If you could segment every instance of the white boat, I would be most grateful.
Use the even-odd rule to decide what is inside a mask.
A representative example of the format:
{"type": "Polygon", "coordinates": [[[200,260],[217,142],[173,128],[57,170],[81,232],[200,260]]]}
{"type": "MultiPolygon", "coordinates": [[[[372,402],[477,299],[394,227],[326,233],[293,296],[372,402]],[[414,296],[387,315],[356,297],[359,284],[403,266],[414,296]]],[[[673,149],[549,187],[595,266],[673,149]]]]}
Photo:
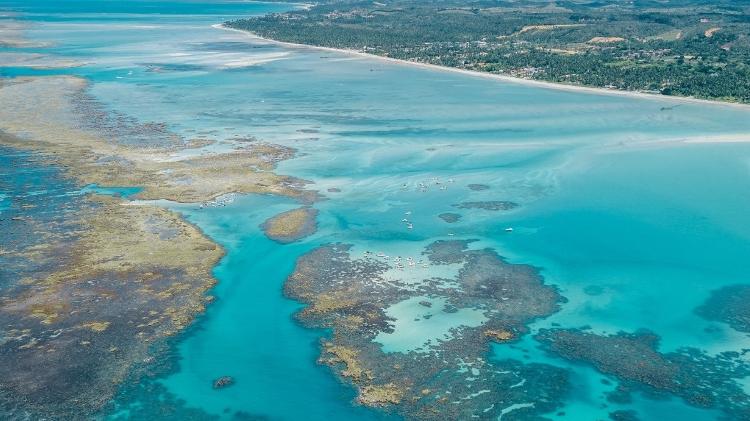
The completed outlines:
{"type": "Polygon", "coordinates": [[[505,228],[505,232],[513,232],[513,228],[511,227],[507,227],[509,228],[505,228]]]}

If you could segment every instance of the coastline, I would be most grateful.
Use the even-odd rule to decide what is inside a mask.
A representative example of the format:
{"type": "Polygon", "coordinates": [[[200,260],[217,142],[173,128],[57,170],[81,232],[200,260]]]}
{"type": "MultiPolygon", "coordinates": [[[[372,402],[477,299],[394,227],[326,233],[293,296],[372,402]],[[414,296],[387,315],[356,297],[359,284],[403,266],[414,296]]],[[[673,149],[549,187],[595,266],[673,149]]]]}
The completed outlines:
{"type": "Polygon", "coordinates": [[[382,61],[394,64],[412,66],[434,71],[449,72],[517,84],[570,92],[584,92],[592,94],[621,96],[671,102],[678,102],[732,107],[750,110],[750,104],[739,103],[680,96],[671,96],[642,92],[601,88],[527,79],[505,75],[456,68],[387,57],[377,55],[354,50],[334,48],[282,41],[264,37],[252,32],[228,27],[223,24],[210,25],[216,29],[241,33],[249,37],[271,43],[291,48],[301,48],[332,52],[382,61]]]}

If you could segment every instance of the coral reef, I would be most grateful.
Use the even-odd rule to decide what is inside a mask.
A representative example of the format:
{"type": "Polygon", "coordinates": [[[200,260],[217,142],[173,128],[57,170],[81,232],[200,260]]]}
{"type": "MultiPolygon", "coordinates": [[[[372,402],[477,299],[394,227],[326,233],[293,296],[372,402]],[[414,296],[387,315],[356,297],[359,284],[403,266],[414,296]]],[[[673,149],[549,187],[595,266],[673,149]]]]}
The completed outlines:
{"type": "Polygon", "coordinates": [[[750,285],[730,285],[713,291],[710,297],[703,305],[696,309],[696,313],[700,316],[708,320],[717,321],[726,323],[734,329],[741,332],[750,333],[750,285]]]}
{"type": "Polygon", "coordinates": [[[304,326],[332,329],[332,336],[323,340],[319,362],[331,366],[341,379],[352,383],[359,391],[358,403],[394,411],[409,418],[421,420],[484,418],[495,419],[506,411],[512,411],[515,419],[534,419],[558,407],[568,385],[567,371],[544,364],[527,364],[513,360],[490,361],[485,358],[491,341],[512,342],[526,333],[529,321],[556,312],[562,298],[553,287],[546,285],[535,267],[507,263],[491,249],[469,250],[470,241],[438,241],[425,248],[424,255],[432,266],[455,265],[457,270],[455,279],[428,277],[415,284],[392,276],[393,267],[370,253],[356,260],[350,256],[351,245],[331,244],[314,249],[300,258],[285,287],[286,294],[308,305],[296,315],[304,326]],[[390,351],[377,341],[384,335],[410,335],[399,331],[399,320],[390,316],[389,309],[412,300],[429,314],[417,320],[429,320],[433,317],[457,317],[457,322],[446,335],[433,338],[413,349],[390,351]],[[466,324],[459,317],[478,312],[482,314],[483,322],[466,324]],[[536,403],[531,406],[517,406],[531,400],[536,403]],[[439,307],[432,304],[445,299],[445,305],[439,307]]]}
{"type": "MultiPolygon", "coordinates": [[[[674,352],[662,353],[657,350],[659,338],[651,332],[641,331],[634,333],[623,332],[613,335],[600,335],[583,330],[571,329],[543,329],[535,336],[549,352],[566,359],[588,363],[603,373],[616,377],[624,387],[619,393],[624,393],[628,390],[639,390],[652,397],[671,395],[680,397],[688,403],[697,407],[719,409],[732,419],[747,419],[750,415],[750,399],[736,380],[750,375],[750,366],[735,352],[726,352],[713,356],[694,348],[683,348],[674,352]]],[[[622,396],[617,399],[623,401],[622,396]]]]}

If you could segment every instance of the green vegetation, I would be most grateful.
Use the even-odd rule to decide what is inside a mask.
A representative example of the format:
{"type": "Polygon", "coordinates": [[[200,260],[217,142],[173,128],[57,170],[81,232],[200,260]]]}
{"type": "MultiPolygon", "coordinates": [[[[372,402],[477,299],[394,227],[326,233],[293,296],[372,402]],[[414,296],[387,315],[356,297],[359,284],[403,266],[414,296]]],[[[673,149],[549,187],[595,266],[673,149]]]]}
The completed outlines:
{"type": "Polygon", "coordinates": [[[659,1],[565,0],[554,2],[540,0],[428,1],[384,1],[380,2],[349,1],[321,4],[303,10],[229,22],[228,26],[253,32],[265,37],[283,41],[354,50],[395,58],[546,81],[750,103],[750,0],[663,0],[659,1]]]}

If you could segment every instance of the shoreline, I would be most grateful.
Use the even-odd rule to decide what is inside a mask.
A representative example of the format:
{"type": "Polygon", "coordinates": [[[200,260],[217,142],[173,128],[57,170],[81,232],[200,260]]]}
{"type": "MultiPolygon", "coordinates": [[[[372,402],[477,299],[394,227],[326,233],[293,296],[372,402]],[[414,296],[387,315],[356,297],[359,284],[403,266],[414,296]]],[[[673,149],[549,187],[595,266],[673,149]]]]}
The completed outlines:
{"type": "Polygon", "coordinates": [[[591,94],[620,96],[663,101],[668,102],[678,102],[730,107],[750,110],[750,104],[680,96],[672,96],[643,92],[612,89],[567,84],[561,83],[527,79],[511,76],[470,70],[381,56],[354,50],[334,48],[282,41],[264,37],[250,31],[227,27],[223,23],[211,25],[213,28],[228,31],[237,32],[252,38],[291,48],[301,48],[332,52],[382,61],[394,64],[411,66],[434,71],[449,72],[521,85],[571,92],[583,92],[591,94]]]}

